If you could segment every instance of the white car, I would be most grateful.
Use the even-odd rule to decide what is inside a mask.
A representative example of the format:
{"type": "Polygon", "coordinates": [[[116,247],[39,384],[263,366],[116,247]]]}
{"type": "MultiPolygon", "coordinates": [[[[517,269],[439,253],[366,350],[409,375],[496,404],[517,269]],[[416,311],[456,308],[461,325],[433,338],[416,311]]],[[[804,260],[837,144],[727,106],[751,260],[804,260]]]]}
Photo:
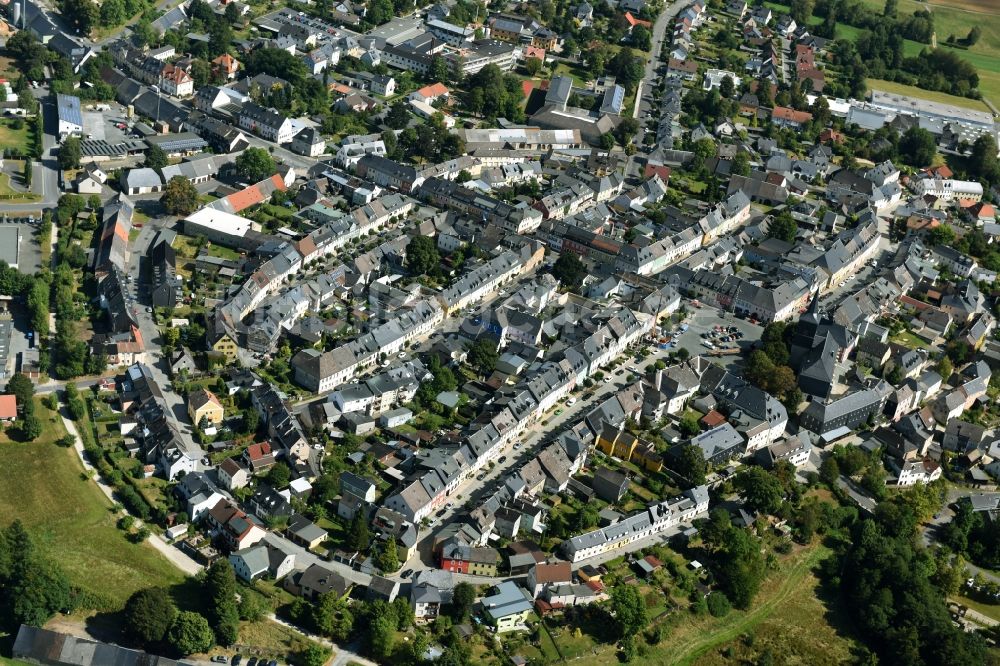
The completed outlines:
{"type": "Polygon", "coordinates": [[[567,406],[572,406],[576,403],[577,399],[575,397],[571,397],[573,398],[568,399],[566,403],[567,406]]]}

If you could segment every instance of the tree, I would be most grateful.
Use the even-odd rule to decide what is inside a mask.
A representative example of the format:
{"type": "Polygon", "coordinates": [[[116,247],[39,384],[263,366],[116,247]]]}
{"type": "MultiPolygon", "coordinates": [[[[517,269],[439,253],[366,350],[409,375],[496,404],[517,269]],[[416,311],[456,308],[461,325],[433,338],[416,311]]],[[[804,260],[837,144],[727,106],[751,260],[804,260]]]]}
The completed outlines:
{"type": "Polygon", "coordinates": [[[611,606],[617,631],[620,638],[637,635],[645,626],[647,619],[645,602],[636,586],[623,584],[613,588],[611,594],[611,606]]]}
{"type": "Polygon", "coordinates": [[[717,538],[711,545],[716,549],[713,555],[717,563],[716,571],[720,589],[735,607],[745,609],[749,606],[757,592],[763,579],[765,568],[759,545],[749,531],[730,525],[711,535],[717,538]]]}
{"type": "Polygon", "coordinates": [[[780,508],[783,497],[783,489],[781,483],[772,475],[762,468],[754,466],[737,476],[735,482],[745,497],[747,505],[756,511],[767,514],[774,514],[780,508]]]}
{"type": "Polygon", "coordinates": [[[499,358],[496,341],[490,337],[481,337],[473,343],[468,352],[467,361],[470,365],[478,370],[480,375],[487,376],[491,374],[495,368],[499,358]]]}
{"type": "Polygon", "coordinates": [[[126,603],[124,616],[125,620],[125,631],[130,638],[143,646],[151,646],[162,641],[173,624],[178,611],[168,593],[162,588],[147,588],[134,592],[126,603]]]}
{"type": "Polygon", "coordinates": [[[414,236],[407,245],[406,252],[406,262],[411,272],[418,275],[427,275],[436,272],[440,264],[440,258],[436,244],[432,238],[424,236],[414,236]]]}
{"type": "MultiPolygon", "coordinates": [[[[330,649],[315,643],[310,643],[306,649],[299,653],[297,663],[301,663],[304,666],[325,666],[331,655],[330,649]]],[[[229,8],[235,8],[234,4],[230,3],[227,7],[227,14],[229,8]]]]}
{"type": "Polygon", "coordinates": [[[475,587],[466,582],[460,582],[455,587],[453,591],[451,613],[456,622],[460,622],[465,620],[470,612],[475,601],[476,593],[475,587]]]}
{"type": "Polygon", "coordinates": [[[945,382],[950,378],[953,372],[953,366],[951,360],[945,355],[943,355],[937,365],[937,372],[945,382]]]}
{"type": "Polygon", "coordinates": [[[214,643],[214,638],[212,630],[206,617],[194,612],[185,611],[178,614],[168,633],[168,641],[179,655],[188,655],[207,651],[214,643]]]}
{"type": "Polygon", "coordinates": [[[268,470],[267,477],[267,481],[273,488],[280,489],[284,488],[291,482],[291,471],[289,467],[286,463],[279,461],[268,470]]]}
{"type": "Polygon", "coordinates": [[[372,654],[379,660],[386,660],[391,656],[394,648],[396,626],[391,613],[387,611],[373,613],[368,626],[369,643],[372,654]]]}
{"type": "Polygon", "coordinates": [[[831,487],[836,483],[840,475],[839,465],[834,457],[830,456],[824,460],[819,469],[819,477],[822,482],[831,487]]]}
{"type": "Polygon", "coordinates": [[[814,7],[814,0],[791,0],[789,11],[790,16],[800,25],[806,25],[809,20],[812,16],[814,7]]]}
{"type": "Polygon", "coordinates": [[[342,642],[348,639],[353,627],[354,618],[350,608],[345,601],[333,592],[327,592],[320,597],[312,612],[313,623],[320,633],[338,642],[342,642]]]}
{"type": "Polygon", "coordinates": [[[23,169],[22,175],[25,187],[30,188],[32,184],[33,176],[33,160],[29,158],[25,159],[23,169]]]}
{"type": "Polygon", "coordinates": [[[719,88],[720,96],[724,99],[733,99],[735,92],[735,85],[732,77],[725,76],[720,83],[719,88]]]}
{"type": "Polygon", "coordinates": [[[707,466],[702,449],[695,445],[688,443],[681,445],[675,458],[674,467],[675,471],[686,479],[694,486],[703,485],[705,482],[707,471],[707,466]]]}
{"type": "Polygon", "coordinates": [[[370,544],[370,536],[368,523],[363,511],[359,511],[355,513],[350,526],[345,544],[351,551],[362,552],[367,551],[370,544]]]}
{"type": "Polygon", "coordinates": [[[530,78],[536,76],[543,66],[541,59],[534,57],[530,57],[525,60],[524,65],[527,74],[530,78]]]}
{"type": "Polygon", "coordinates": [[[774,216],[768,224],[768,236],[780,239],[790,243],[794,241],[798,230],[797,224],[789,211],[783,210],[774,216]]]}
{"type": "Polygon", "coordinates": [[[709,612],[713,617],[721,618],[728,614],[731,609],[731,604],[725,594],[719,591],[712,591],[706,599],[709,612]]]}
{"type": "Polygon", "coordinates": [[[902,136],[899,141],[899,154],[905,163],[917,167],[924,167],[931,164],[937,152],[937,146],[935,138],[928,130],[912,125],[902,136]]]}
{"type": "Polygon", "coordinates": [[[157,169],[161,169],[167,166],[168,162],[167,155],[159,145],[152,144],[146,154],[144,165],[146,168],[157,169]]]}
{"type": "Polygon", "coordinates": [[[732,161],[731,168],[731,173],[734,175],[749,176],[751,171],[749,156],[747,152],[741,150],[736,153],[732,161]]]}
{"type": "Polygon", "coordinates": [[[22,438],[27,441],[33,441],[39,437],[43,431],[43,425],[40,419],[32,413],[28,413],[20,423],[19,430],[22,438]]]}
{"type": "Polygon", "coordinates": [[[652,36],[650,30],[642,25],[638,25],[633,28],[631,36],[631,43],[633,47],[641,51],[650,51],[652,36]]]}
{"type": "Polygon", "coordinates": [[[684,436],[692,437],[700,432],[700,425],[699,420],[696,414],[692,412],[688,412],[681,416],[679,423],[679,429],[684,436]]]}
{"type": "Polygon", "coordinates": [[[58,164],[61,169],[66,170],[79,168],[81,156],[80,141],[78,137],[70,136],[63,143],[60,147],[58,153],[58,164]]]}
{"type": "Polygon", "coordinates": [[[395,538],[391,536],[382,546],[376,558],[376,564],[380,570],[386,573],[392,573],[398,571],[400,567],[398,555],[398,547],[395,538]]]}
{"type": "Polygon", "coordinates": [[[226,646],[231,645],[236,641],[239,622],[239,611],[236,597],[237,593],[237,585],[234,570],[228,560],[220,559],[213,563],[206,573],[205,580],[205,586],[210,602],[208,606],[209,612],[209,619],[214,627],[216,638],[220,644],[226,646]]]}
{"type": "Polygon", "coordinates": [[[235,160],[236,169],[239,174],[249,182],[257,182],[269,177],[275,173],[275,163],[269,152],[266,149],[257,147],[249,147],[235,160]]]}
{"type": "Polygon", "coordinates": [[[588,272],[584,264],[576,253],[569,251],[563,251],[552,267],[552,273],[559,281],[564,286],[571,290],[579,289],[588,272]]]}
{"type": "Polygon", "coordinates": [[[966,45],[971,47],[976,44],[979,40],[981,36],[982,32],[980,26],[977,25],[972,27],[967,36],[965,40],[966,45]]]}
{"type": "Polygon", "coordinates": [[[254,409],[249,408],[243,410],[241,413],[241,428],[242,434],[251,434],[256,432],[259,426],[259,413],[254,409]]]}
{"type": "Polygon", "coordinates": [[[109,27],[118,26],[128,19],[127,13],[124,0],[105,0],[101,3],[100,10],[100,22],[102,26],[109,27]]]}
{"type": "Polygon", "coordinates": [[[23,410],[27,409],[31,409],[30,403],[34,394],[34,384],[23,374],[19,372],[14,374],[8,382],[6,391],[14,395],[18,406],[23,410]]]}
{"type": "Polygon", "coordinates": [[[602,149],[609,151],[614,147],[615,143],[615,138],[613,134],[609,132],[607,132],[600,135],[599,140],[599,144],[602,149]]]}
{"type": "Polygon", "coordinates": [[[198,206],[198,192],[194,185],[185,177],[179,175],[173,177],[168,181],[160,201],[168,213],[178,216],[185,216],[191,214],[198,206]]]}
{"type": "Polygon", "coordinates": [[[406,104],[401,100],[397,100],[391,106],[385,117],[385,124],[392,129],[403,129],[409,124],[410,116],[406,104]]]}

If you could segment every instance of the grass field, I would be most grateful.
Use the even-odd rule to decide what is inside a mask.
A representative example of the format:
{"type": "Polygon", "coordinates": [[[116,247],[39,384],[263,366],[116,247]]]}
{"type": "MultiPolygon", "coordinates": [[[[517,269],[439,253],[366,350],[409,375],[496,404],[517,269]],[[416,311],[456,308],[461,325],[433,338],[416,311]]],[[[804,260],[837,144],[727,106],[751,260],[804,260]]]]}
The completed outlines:
{"type": "MultiPolygon", "coordinates": [[[[747,659],[769,648],[772,655],[781,655],[782,663],[819,665],[848,663],[854,642],[839,633],[833,624],[843,623],[842,618],[832,614],[818,597],[818,581],[814,573],[815,566],[832,552],[825,547],[818,545],[800,550],[788,557],[763,585],[750,611],[734,611],[722,619],[706,616],[684,618],[678,626],[669,631],[662,644],[648,649],[643,663],[686,665],[755,663],[757,658],[747,659]],[[753,648],[748,647],[739,639],[747,633],[755,636],[753,648]],[[721,651],[732,647],[732,657],[724,657],[721,651]]],[[[583,666],[603,666],[616,660],[611,648],[606,646],[595,654],[582,655],[574,663],[583,666]]]]}
{"type": "Polygon", "coordinates": [[[44,434],[36,442],[24,443],[13,442],[5,435],[0,435],[0,524],[6,525],[15,519],[22,521],[43,553],[63,567],[74,584],[122,604],[136,589],[156,585],[173,585],[181,582],[184,576],[150,546],[129,543],[115,526],[109,502],[92,481],[82,476],[83,468],[74,450],[57,446],[54,442],[66,434],[62,421],[38,402],[35,410],[45,423],[44,434]]]}
{"type": "Polygon", "coordinates": [[[952,95],[945,93],[928,91],[915,87],[894,82],[875,79],[867,79],[867,84],[870,89],[911,96],[917,96],[923,99],[989,113],[989,107],[981,101],[952,95]]]}
{"type": "Polygon", "coordinates": [[[5,120],[0,123],[0,145],[16,154],[23,155],[29,152],[31,144],[28,123],[23,121],[21,129],[15,129],[11,126],[12,120],[5,120]]]}

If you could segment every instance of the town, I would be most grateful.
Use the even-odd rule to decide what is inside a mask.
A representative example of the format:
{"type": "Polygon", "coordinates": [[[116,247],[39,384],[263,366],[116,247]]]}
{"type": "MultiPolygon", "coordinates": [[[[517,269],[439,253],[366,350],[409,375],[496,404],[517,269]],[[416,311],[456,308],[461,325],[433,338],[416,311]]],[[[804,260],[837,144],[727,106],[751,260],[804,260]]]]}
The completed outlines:
{"type": "Polygon", "coordinates": [[[0,663],[92,666],[120,663],[345,666],[351,664],[747,664],[1000,664],[1000,290],[1000,153],[990,50],[1000,35],[1000,16],[986,2],[974,21],[946,2],[934,11],[912,0],[675,0],[496,2],[163,0],[13,0],[0,10],[0,381],[0,663]]]}

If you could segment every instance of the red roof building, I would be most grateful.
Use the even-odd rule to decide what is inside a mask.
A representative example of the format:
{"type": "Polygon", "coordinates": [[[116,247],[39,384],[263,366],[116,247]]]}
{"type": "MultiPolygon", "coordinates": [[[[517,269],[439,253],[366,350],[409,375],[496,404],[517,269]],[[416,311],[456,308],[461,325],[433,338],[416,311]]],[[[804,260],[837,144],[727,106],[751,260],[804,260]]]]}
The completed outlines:
{"type": "Polygon", "coordinates": [[[0,421],[9,422],[16,420],[17,416],[17,408],[16,397],[11,394],[0,395],[0,421]]]}

